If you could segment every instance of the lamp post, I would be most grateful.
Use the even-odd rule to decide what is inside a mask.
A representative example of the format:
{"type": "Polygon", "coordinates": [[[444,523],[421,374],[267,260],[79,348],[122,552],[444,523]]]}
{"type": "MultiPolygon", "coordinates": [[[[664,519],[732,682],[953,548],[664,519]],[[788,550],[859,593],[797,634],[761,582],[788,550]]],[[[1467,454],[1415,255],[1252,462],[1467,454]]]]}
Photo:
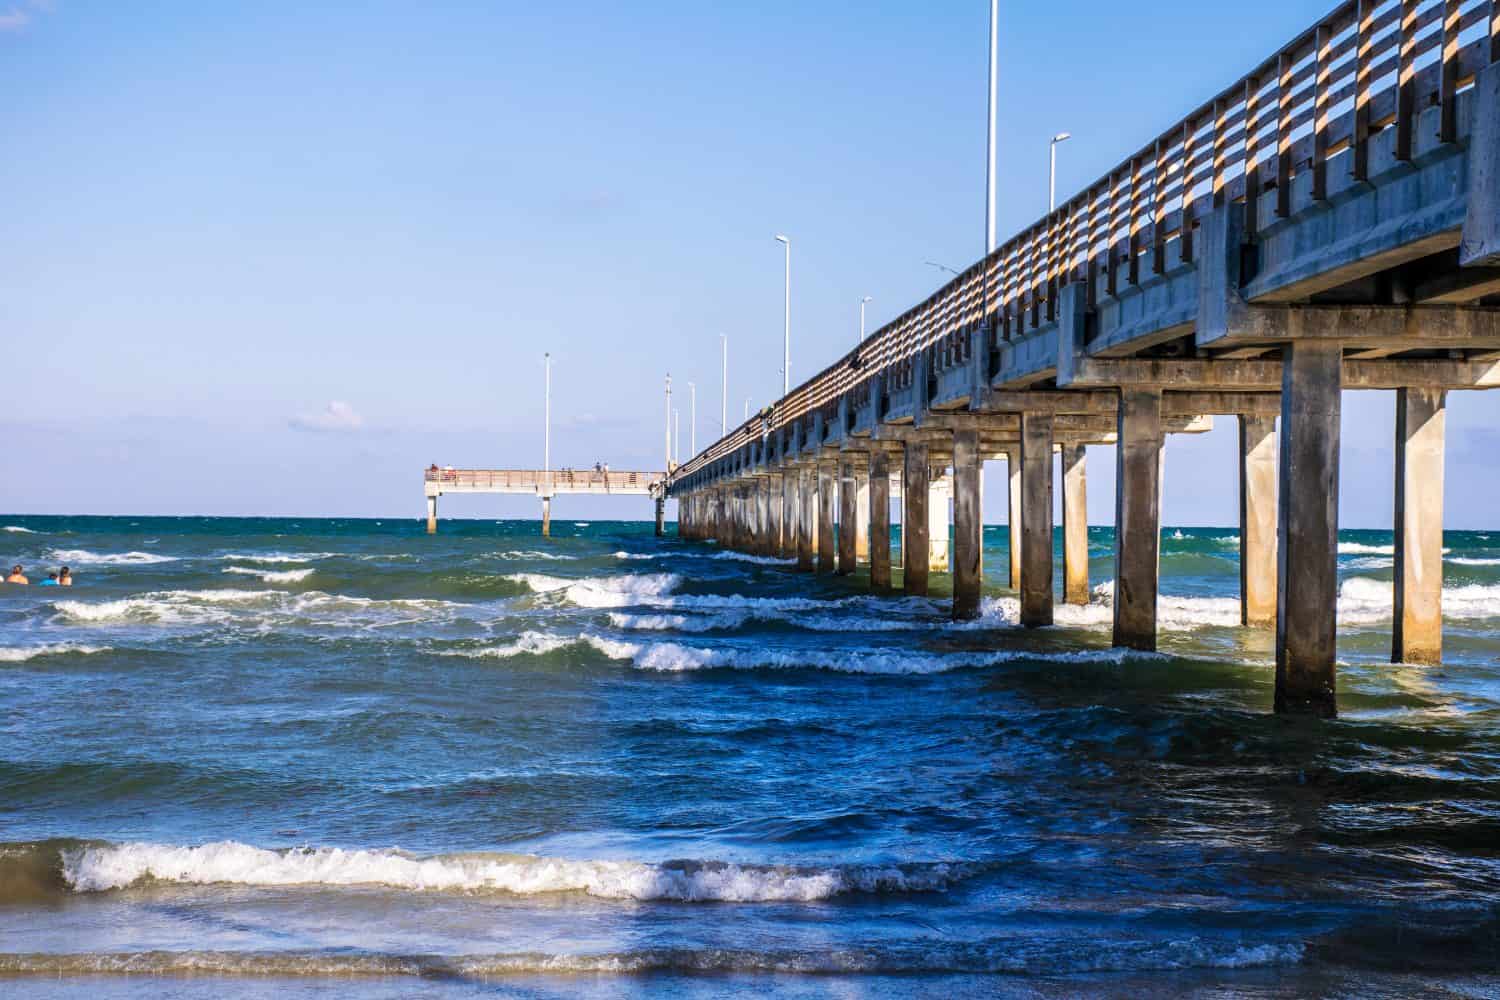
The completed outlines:
{"type": "Polygon", "coordinates": [[[746,397],[744,404],[743,420],[748,420],[748,415],[751,401],[751,397],[746,397]]]}
{"type": "Polygon", "coordinates": [[[673,467],[672,444],[672,414],[671,391],[671,378],[669,373],[666,377],[666,389],[665,400],[666,416],[665,439],[665,460],[669,473],[673,467]]]}
{"type": "Polygon", "coordinates": [[[997,141],[996,126],[997,104],[997,86],[998,0],[991,0],[990,9],[989,66],[988,91],[988,117],[986,189],[986,229],[985,240],[986,256],[996,249],[996,163],[997,141]]]}
{"type": "Polygon", "coordinates": [[[550,352],[544,354],[544,477],[550,487],[550,352]]]}
{"type": "Polygon", "coordinates": [[[866,305],[872,300],[872,296],[863,296],[859,302],[860,310],[860,325],[859,342],[862,343],[866,336],[866,305]]]}
{"type": "Polygon", "coordinates": [[[948,266],[932,260],[926,260],[924,263],[937,269],[946,272],[955,276],[959,276],[960,272],[948,266]]]}
{"type": "Polygon", "coordinates": [[[690,389],[690,456],[697,455],[696,442],[696,387],[695,383],[690,381],[688,384],[690,389]]]}
{"type": "Polygon", "coordinates": [[[1056,204],[1055,194],[1056,190],[1056,172],[1057,150],[1058,144],[1071,138],[1071,133],[1062,131],[1054,136],[1049,145],[1049,214],[1055,210],[1056,204]]]}
{"type": "Polygon", "coordinates": [[[680,465],[680,411],[674,408],[673,412],[674,432],[674,460],[676,464],[680,465]]]}
{"type": "Polygon", "coordinates": [[[774,238],[785,247],[785,280],[784,303],[784,353],[783,374],[784,378],[783,397],[789,394],[790,312],[790,239],[784,235],[778,235],[774,238]]]}
{"type": "Polygon", "coordinates": [[[721,376],[721,437],[727,434],[727,334],[720,334],[721,344],[722,367],[721,376]]]}

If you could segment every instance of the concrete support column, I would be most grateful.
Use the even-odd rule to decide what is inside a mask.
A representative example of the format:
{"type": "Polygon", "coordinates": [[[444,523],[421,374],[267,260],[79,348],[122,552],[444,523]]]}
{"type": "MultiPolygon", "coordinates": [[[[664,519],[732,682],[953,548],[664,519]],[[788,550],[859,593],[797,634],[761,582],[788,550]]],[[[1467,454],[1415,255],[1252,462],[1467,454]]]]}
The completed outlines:
{"type": "Polygon", "coordinates": [[[857,528],[857,493],[855,464],[851,456],[844,456],[839,463],[838,497],[839,503],[837,550],[838,562],[837,571],[839,575],[849,575],[855,571],[857,528]]]}
{"type": "Polygon", "coordinates": [[[954,549],[952,562],[953,584],[953,618],[958,621],[979,617],[982,589],[982,480],[983,460],[978,429],[965,429],[954,431],[953,483],[954,487],[954,549]]]}
{"type": "Polygon", "coordinates": [[[1159,572],[1161,471],[1164,436],[1162,417],[1162,392],[1158,389],[1121,388],[1118,410],[1115,539],[1115,578],[1113,604],[1113,642],[1115,646],[1151,651],[1156,649],[1156,616],[1159,572]]]}
{"type": "MultiPolygon", "coordinates": [[[[542,507],[541,533],[543,537],[550,537],[550,508],[551,498],[544,495],[541,499],[542,507]]],[[[664,504],[658,500],[657,515],[657,536],[663,532],[661,528],[664,504]]]]}
{"type": "Polygon", "coordinates": [[[1442,657],[1442,611],[1441,606],[1446,392],[1440,389],[1404,388],[1396,392],[1394,540],[1395,544],[1393,662],[1439,665],[1442,657]]]}
{"type": "Polygon", "coordinates": [[[1013,590],[1019,591],[1021,584],[1022,483],[1020,450],[1018,446],[1006,450],[1008,490],[1008,546],[1009,550],[1008,583],[1013,590]]]}
{"type": "Polygon", "coordinates": [[[815,487],[812,470],[806,467],[798,469],[799,495],[798,505],[799,525],[797,545],[798,571],[810,572],[814,571],[815,527],[816,522],[815,509],[815,487]]]}
{"type": "Polygon", "coordinates": [[[780,475],[772,475],[764,480],[764,488],[768,493],[768,514],[767,527],[768,537],[764,555],[774,557],[780,556],[784,544],[782,534],[784,527],[784,519],[782,509],[784,492],[780,475]]]}
{"type": "Polygon", "coordinates": [[[1051,414],[1023,413],[1021,417],[1022,526],[1021,553],[1021,624],[1028,628],[1052,625],[1054,616],[1053,599],[1053,437],[1054,418],[1051,414]]]}
{"type": "Polygon", "coordinates": [[[822,574],[832,574],[835,570],[834,555],[835,537],[834,530],[835,484],[836,465],[828,461],[819,461],[817,465],[817,573],[822,574]]]}
{"type": "Polygon", "coordinates": [[[945,573],[950,570],[949,557],[950,522],[949,503],[952,492],[952,481],[945,474],[945,467],[940,466],[929,471],[930,499],[928,507],[929,571],[945,573]]]}
{"type": "Polygon", "coordinates": [[[1337,573],[1338,487],[1342,368],[1340,343],[1306,340],[1287,345],[1283,350],[1283,379],[1279,469],[1277,626],[1275,708],[1278,713],[1298,713],[1329,717],[1336,715],[1335,665],[1338,582],[1337,573]]]}
{"type": "Polygon", "coordinates": [[[855,562],[870,563],[870,553],[871,491],[870,493],[869,463],[856,463],[854,482],[855,496],[855,562]]]}
{"type": "Polygon", "coordinates": [[[761,476],[755,480],[753,488],[756,506],[757,527],[755,542],[755,553],[765,556],[774,554],[775,545],[774,532],[774,523],[771,517],[771,493],[768,478],[761,476]]]}
{"type": "Polygon", "coordinates": [[[1242,624],[1248,626],[1274,625],[1276,617],[1276,557],[1277,459],[1275,418],[1239,415],[1240,482],[1240,571],[1242,624]]]}
{"type": "Polygon", "coordinates": [[[798,550],[798,537],[800,529],[799,504],[799,477],[794,467],[784,470],[782,477],[783,489],[782,518],[783,518],[781,558],[796,559],[798,550]]]}
{"type": "Polygon", "coordinates": [[[891,584],[890,499],[890,474],[888,453],[882,448],[878,447],[871,450],[869,464],[869,550],[870,580],[872,588],[879,590],[889,589],[891,584]]]}
{"type": "Polygon", "coordinates": [[[437,496],[433,495],[426,498],[427,504],[427,520],[426,529],[428,534],[435,534],[437,530],[437,496]]]}
{"type": "Polygon", "coordinates": [[[1089,574],[1089,551],[1086,494],[1086,445],[1068,442],[1061,446],[1063,511],[1064,599],[1067,604],[1086,605],[1090,599],[1089,574]]]}
{"type": "Polygon", "coordinates": [[[904,449],[904,478],[903,487],[904,509],[902,527],[904,557],[903,578],[905,592],[911,595],[924,596],[928,593],[929,563],[925,557],[929,551],[929,527],[928,508],[930,496],[929,484],[928,447],[926,443],[908,441],[904,449]]]}

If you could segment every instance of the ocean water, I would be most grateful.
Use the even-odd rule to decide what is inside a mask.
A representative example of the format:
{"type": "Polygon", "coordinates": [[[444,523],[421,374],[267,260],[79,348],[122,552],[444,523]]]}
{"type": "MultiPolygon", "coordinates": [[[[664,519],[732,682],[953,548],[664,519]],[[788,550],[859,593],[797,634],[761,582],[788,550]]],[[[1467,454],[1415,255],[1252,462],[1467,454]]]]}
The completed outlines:
{"type": "Polygon", "coordinates": [[[75,588],[0,587],[0,993],[19,996],[592,996],[1191,995],[1496,995],[1500,976],[1500,531],[1446,535],[1447,662],[1440,669],[1388,664],[1392,562],[1390,533],[1346,531],[1341,546],[1339,721],[1274,718],[1271,633],[1239,628],[1234,530],[1164,530],[1160,654],[1109,649],[1111,531],[1091,530],[1093,604],[1060,608],[1055,629],[1016,629],[1003,528],[986,529],[986,612],[979,623],[950,624],[945,599],[870,595],[864,580],[799,577],[783,563],[652,536],[649,524],[557,521],[549,542],[528,522],[446,521],[435,538],[411,520],[0,517],[0,559],[36,570],[71,565],[75,588]]]}

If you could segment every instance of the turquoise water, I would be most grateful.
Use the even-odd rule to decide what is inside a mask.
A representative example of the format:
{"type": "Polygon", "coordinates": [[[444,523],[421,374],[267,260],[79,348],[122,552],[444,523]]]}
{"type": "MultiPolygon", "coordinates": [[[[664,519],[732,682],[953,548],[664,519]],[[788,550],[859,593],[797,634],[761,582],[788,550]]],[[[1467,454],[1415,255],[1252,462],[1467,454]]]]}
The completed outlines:
{"type": "Polygon", "coordinates": [[[780,563],[652,536],[649,524],[559,521],[549,542],[529,522],[448,522],[431,538],[417,521],[0,517],[2,558],[32,571],[71,565],[74,589],[0,587],[0,990],[17,995],[526,995],[979,995],[1404,993],[1437,983],[1462,995],[1500,991],[1500,532],[1446,535],[1447,662],[1441,669],[1389,664],[1390,533],[1341,535],[1340,719],[1332,724],[1272,717],[1271,634],[1238,627],[1236,532],[1220,528],[1164,530],[1160,655],[1109,649],[1110,531],[1091,530],[1095,603],[1059,609],[1055,629],[1015,629],[1003,528],[987,529],[985,618],[954,626],[944,600],[870,596],[862,579],[810,579],[780,563]]]}

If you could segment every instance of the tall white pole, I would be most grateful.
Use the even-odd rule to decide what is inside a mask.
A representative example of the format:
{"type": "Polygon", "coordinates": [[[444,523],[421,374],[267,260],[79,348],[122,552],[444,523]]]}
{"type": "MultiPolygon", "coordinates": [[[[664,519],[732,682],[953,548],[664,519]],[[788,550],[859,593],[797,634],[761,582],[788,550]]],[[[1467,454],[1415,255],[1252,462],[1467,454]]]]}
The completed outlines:
{"type": "Polygon", "coordinates": [[[744,404],[743,420],[748,420],[748,415],[751,399],[750,397],[746,397],[744,404]]]}
{"type": "Polygon", "coordinates": [[[675,432],[674,461],[680,465],[680,411],[673,409],[673,419],[675,432]]]}
{"type": "Polygon", "coordinates": [[[990,9],[989,76],[987,166],[986,229],[986,254],[994,251],[997,245],[996,236],[996,161],[997,143],[996,126],[997,104],[997,86],[998,0],[991,0],[990,9]]]}
{"type": "Polygon", "coordinates": [[[666,398],[665,459],[668,471],[672,469],[672,415],[671,392],[671,378],[669,373],[666,378],[666,398]]]}
{"type": "Polygon", "coordinates": [[[550,486],[550,352],[544,354],[544,378],[545,382],[544,407],[544,468],[545,478],[550,486]]]}
{"type": "Polygon", "coordinates": [[[776,240],[784,245],[785,253],[784,329],[784,355],[783,374],[784,378],[783,397],[789,395],[790,314],[790,239],[783,235],[777,235],[776,240]]]}
{"type": "Polygon", "coordinates": [[[1055,193],[1056,189],[1055,177],[1056,173],[1057,149],[1058,144],[1072,137],[1069,132],[1062,132],[1053,137],[1050,144],[1049,171],[1049,214],[1055,211],[1056,203],[1055,193]]]}
{"type": "Polygon", "coordinates": [[[727,434],[727,334],[720,334],[722,359],[721,387],[722,391],[721,400],[721,437],[727,434]]]}
{"type": "Polygon", "coordinates": [[[694,382],[689,382],[690,392],[690,456],[697,456],[696,441],[696,386],[694,382]]]}
{"type": "Polygon", "coordinates": [[[864,296],[860,301],[860,324],[859,341],[861,344],[866,337],[866,306],[868,302],[872,301],[872,296],[864,296]]]}

